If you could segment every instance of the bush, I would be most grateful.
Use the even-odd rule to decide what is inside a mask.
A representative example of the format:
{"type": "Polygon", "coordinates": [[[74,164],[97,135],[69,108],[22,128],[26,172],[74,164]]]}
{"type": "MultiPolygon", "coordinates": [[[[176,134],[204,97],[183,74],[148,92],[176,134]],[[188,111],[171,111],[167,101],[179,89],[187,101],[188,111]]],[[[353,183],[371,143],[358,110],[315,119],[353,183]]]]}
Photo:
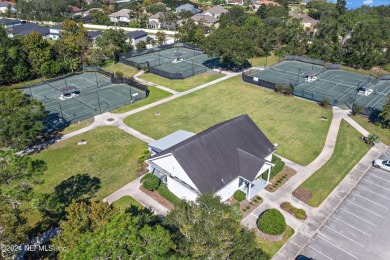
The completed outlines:
{"type": "Polygon", "coordinates": [[[353,105],[352,112],[353,115],[357,115],[361,113],[362,109],[362,107],[358,105],[354,104],[356,105],[353,105]]]}
{"type": "MultiPolygon", "coordinates": [[[[272,163],[276,165],[275,166],[271,168],[270,176],[270,180],[271,179],[276,175],[283,170],[285,163],[278,157],[274,155],[272,157],[272,163]]],[[[267,180],[267,173],[265,173],[262,175],[264,180],[267,180]]]]}
{"type": "Polygon", "coordinates": [[[384,71],[385,70],[389,72],[390,72],[390,63],[383,66],[384,71]]]}
{"type": "Polygon", "coordinates": [[[144,188],[150,191],[154,191],[155,190],[159,187],[160,183],[160,181],[158,177],[150,173],[148,174],[146,174],[141,180],[142,183],[144,188]]]}
{"type": "Polygon", "coordinates": [[[286,86],[288,87],[285,87],[283,91],[284,93],[284,94],[288,95],[292,94],[293,90],[294,89],[290,86],[286,86]]]}
{"type": "Polygon", "coordinates": [[[298,219],[302,219],[301,220],[308,218],[307,217],[305,210],[301,209],[298,209],[296,215],[295,213],[295,217],[298,219]]]}
{"type": "Polygon", "coordinates": [[[365,140],[367,144],[372,145],[373,145],[378,142],[379,142],[379,137],[375,134],[369,134],[366,138],[365,140]]]}
{"type": "Polygon", "coordinates": [[[330,100],[327,98],[323,98],[321,102],[320,103],[321,106],[326,107],[330,105],[330,100]]]}
{"type": "Polygon", "coordinates": [[[241,190],[237,190],[234,194],[233,196],[237,201],[241,202],[246,198],[246,194],[242,191],[241,190]]]}
{"type": "Polygon", "coordinates": [[[287,202],[283,202],[281,205],[282,209],[287,210],[285,211],[290,212],[291,211],[291,207],[292,207],[291,203],[287,202]]]}
{"type": "Polygon", "coordinates": [[[172,203],[172,204],[177,205],[182,201],[174,194],[170,191],[166,185],[163,184],[158,187],[157,192],[163,197],[172,203]]]}
{"type": "Polygon", "coordinates": [[[282,91],[283,87],[282,85],[278,84],[275,86],[275,92],[279,93],[280,92],[282,91]]]}
{"type": "Polygon", "coordinates": [[[246,206],[246,209],[249,210],[251,208],[248,204],[248,206],[246,206]]]}
{"type": "Polygon", "coordinates": [[[263,199],[261,197],[257,195],[256,198],[260,201],[263,199]]]}
{"type": "Polygon", "coordinates": [[[266,234],[273,235],[281,235],[286,229],[286,222],[284,217],[281,212],[276,209],[270,209],[266,211],[258,218],[257,225],[259,229],[259,230],[266,234]]]}
{"type": "Polygon", "coordinates": [[[290,212],[295,215],[296,213],[297,215],[298,209],[294,207],[293,207],[292,206],[290,212]]]}
{"type": "Polygon", "coordinates": [[[114,74],[115,78],[121,78],[119,79],[123,78],[123,72],[119,71],[116,71],[114,74]]]}

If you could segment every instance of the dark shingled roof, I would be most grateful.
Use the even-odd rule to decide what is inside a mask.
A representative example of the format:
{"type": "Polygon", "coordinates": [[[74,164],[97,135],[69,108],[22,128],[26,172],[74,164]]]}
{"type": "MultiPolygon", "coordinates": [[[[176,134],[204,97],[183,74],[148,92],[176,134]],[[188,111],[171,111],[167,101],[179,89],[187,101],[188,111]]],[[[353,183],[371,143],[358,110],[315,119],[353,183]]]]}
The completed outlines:
{"type": "Polygon", "coordinates": [[[248,115],[243,115],[233,119],[220,123],[197,134],[151,157],[153,159],[171,153],[180,164],[201,193],[214,192],[218,191],[239,176],[251,181],[255,178],[257,174],[266,161],[263,159],[275,151],[275,147],[251,119],[248,115]]]}

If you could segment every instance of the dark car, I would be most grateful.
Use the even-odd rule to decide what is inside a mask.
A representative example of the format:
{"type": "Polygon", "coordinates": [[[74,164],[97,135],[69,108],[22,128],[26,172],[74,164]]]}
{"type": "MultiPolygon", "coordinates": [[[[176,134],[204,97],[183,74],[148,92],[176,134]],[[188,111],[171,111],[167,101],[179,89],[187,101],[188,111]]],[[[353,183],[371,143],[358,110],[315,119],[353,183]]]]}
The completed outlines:
{"type": "Polygon", "coordinates": [[[315,260],[315,259],[308,257],[307,257],[303,255],[299,255],[294,259],[297,260],[315,260]]]}

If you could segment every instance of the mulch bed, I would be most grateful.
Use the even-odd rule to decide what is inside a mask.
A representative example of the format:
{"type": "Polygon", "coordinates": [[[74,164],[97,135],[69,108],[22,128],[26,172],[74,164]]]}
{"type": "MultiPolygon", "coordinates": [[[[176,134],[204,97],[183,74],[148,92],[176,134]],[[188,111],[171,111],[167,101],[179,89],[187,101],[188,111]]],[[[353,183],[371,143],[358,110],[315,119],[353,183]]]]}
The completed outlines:
{"type": "Polygon", "coordinates": [[[261,231],[257,228],[255,228],[251,229],[255,232],[256,236],[257,236],[269,241],[275,242],[279,241],[283,239],[285,235],[285,232],[284,232],[280,235],[277,236],[266,234],[261,231]]]}
{"type": "MultiPolygon", "coordinates": [[[[256,197],[250,201],[246,200],[242,201],[240,204],[240,210],[243,215],[242,219],[244,219],[246,217],[258,207],[263,201],[262,199],[259,201],[255,202],[254,200],[256,197]],[[245,208],[248,206],[251,208],[247,209],[245,208]],[[244,213],[244,209],[246,209],[246,210],[244,213]],[[253,204],[250,204],[251,203],[253,204]]],[[[239,201],[235,200],[233,197],[228,200],[228,201],[231,206],[239,201]]]]}
{"type": "Polygon", "coordinates": [[[312,192],[303,188],[298,187],[297,189],[292,192],[293,196],[302,201],[305,203],[307,203],[312,197],[312,192]]]}
{"type": "Polygon", "coordinates": [[[160,195],[157,191],[152,191],[146,190],[146,189],[142,187],[142,184],[139,189],[146,194],[152,198],[160,204],[167,208],[167,209],[172,210],[174,207],[174,205],[166,199],[160,195]]]}
{"type": "Polygon", "coordinates": [[[276,175],[270,180],[271,184],[267,185],[265,189],[270,192],[274,192],[277,190],[287,182],[290,178],[296,174],[296,171],[293,169],[287,166],[284,166],[283,170],[276,175]],[[275,184],[277,184],[277,182],[280,178],[281,181],[282,182],[275,187],[274,183],[275,184]],[[287,175],[285,179],[282,179],[281,177],[285,175],[287,175]]]}

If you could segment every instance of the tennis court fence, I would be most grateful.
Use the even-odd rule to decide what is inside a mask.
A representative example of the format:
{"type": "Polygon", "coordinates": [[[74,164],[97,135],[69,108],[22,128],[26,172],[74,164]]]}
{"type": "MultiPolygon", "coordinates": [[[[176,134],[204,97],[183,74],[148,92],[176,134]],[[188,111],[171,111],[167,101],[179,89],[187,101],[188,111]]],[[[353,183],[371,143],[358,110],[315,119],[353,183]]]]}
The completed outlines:
{"type": "Polygon", "coordinates": [[[324,60],[309,58],[310,57],[306,57],[295,55],[286,55],[285,58],[285,60],[299,61],[316,65],[324,66],[325,65],[325,61],[324,60]]]}
{"type": "Polygon", "coordinates": [[[247,71],[242,72],[242,79],[246,82],[250,83],[264,87],[269,88],[267,89],[275,90],[276,85],[281,85],[284,87],[293,86],[290,82],[280,83],[276,83],[262,79],[261,79],[257,77],[249,75],[252,74],[256,71],[250,70],[249,70],[247,71]]]}
{"type": "Polygon", "coordinates": [[[382,75],[380,78],[380,80],[390,80],[390,75],[382,75]]]}

